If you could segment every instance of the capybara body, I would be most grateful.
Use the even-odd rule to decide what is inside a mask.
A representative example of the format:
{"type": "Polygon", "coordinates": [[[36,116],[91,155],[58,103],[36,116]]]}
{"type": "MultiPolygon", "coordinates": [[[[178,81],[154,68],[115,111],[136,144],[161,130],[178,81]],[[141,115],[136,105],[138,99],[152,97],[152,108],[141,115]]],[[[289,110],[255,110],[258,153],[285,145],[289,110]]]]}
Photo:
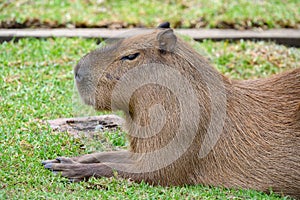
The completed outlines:
{"type": "Polygon", "coordinates": [[[45,167],[56,171],[61,171],[63,176],[75,181],[79,181],[91,177],[111,177],[116,170],[120,177],[129,178],[138,182],[143,180],[151,184],[170,185],[198,184],[236,188],[243,188],[267,191],[271,190],[280,194],[300,197],[300,68],[262,79],[240,81],[230,80],[211,67],[207,60],[174,34],[172,29],[161,27],[161,28],[142,34],[126,38],[106,47],[91,52],[81,59],[74,70],[77,88],[84,102],[98,110],[123,110],[125,117],[125,127],[128,132],[130,146],[128,151],[102,152],[71,158],[62,157],[54,160],[44,161],[45,167]]]}

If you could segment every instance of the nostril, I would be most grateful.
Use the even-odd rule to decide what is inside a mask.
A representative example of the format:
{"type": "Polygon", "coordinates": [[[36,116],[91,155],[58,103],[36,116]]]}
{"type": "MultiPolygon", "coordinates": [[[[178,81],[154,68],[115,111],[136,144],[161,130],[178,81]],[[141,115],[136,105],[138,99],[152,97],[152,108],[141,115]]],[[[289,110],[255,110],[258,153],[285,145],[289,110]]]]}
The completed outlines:
{"type": "Polygon", "coordinates": [[[80,60],[78,64],[75,66],[74,71],[74,77],[77,82],[81,82],[83,78],[82,74],[80,72],[81,64],[79,64],[83,61],[80,60]]]}
{"type": "Polygon", "coordinates": [[[81,82],[83,78],[82,76],[77,73],[75,73],[75,79],[77,82],[81,82]]]}

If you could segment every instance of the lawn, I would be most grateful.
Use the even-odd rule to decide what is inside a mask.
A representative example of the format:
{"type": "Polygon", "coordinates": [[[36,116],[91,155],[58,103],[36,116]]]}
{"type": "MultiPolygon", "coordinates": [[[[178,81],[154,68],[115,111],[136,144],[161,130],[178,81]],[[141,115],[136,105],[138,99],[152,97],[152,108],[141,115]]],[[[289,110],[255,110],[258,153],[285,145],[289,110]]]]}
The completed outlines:
{"type": "MultiPolygon", "coordinates": [[[[144,183],[138,184],[125,180],[114,178],[91,179],[87,182],[75,183],[69,183],[66,179],[54,175],[49,171],[44,169],[41,164],[42,160],[52,158],[63,155],[72,156],[89,153],[97,149],[104,150],[109,146],[119,146],[123,148],[126,144],[124,133],[119,131],[112,133],[103,133],[106,140],[102,143],[84,138],[74,138],[65,133],[57,133],[52,131],[44,121],[61,117],[72,117],[74,113],[72,99],[74,88],[72,69],[80,57],[91,50],[97,47],[96,40],[56,38],[54,39],[22,39],[18,41],[0,44],[0,161],[0,199],[146,199],[229,199],[288,199],[271,193],[267,194],[250,190],[236,190],[199,186],[171,187],[154,187],[144,183]]],[[[207,40],[200,43],[194,43],[195,47],[206,56],[212,60],[212,64],[229,77],[239,79],[263,77],[293,68],[299,67],[300,55],[300,48],[290,48],[272,43],[262,42],[239,41],[232,43],[226,41],[220,42],[214,42],[207,40]]]]}
{"type": "Polygon", "coordinates": [[[238,0],[234,1],[226,0],[211,0],[213,1],[199,0],[192,1],[184,0],[171,0],[165,1],[155,0],[149,1],[137,0],[130,0],[126,1],[120,0],[55,0],[48,1],[38,0],[17,0],[11,1],[5,0],[0,2],[0,27],[5,28],[48,27],[105,27],[116,28],[137,26],[154,27],[164,21],[170,21],[173,27],[178,28],[223,28],[246,29],[260,28],[264,29],[275,28],[300,28],[300,4],[299,0],[250,0],[238,0]]]}

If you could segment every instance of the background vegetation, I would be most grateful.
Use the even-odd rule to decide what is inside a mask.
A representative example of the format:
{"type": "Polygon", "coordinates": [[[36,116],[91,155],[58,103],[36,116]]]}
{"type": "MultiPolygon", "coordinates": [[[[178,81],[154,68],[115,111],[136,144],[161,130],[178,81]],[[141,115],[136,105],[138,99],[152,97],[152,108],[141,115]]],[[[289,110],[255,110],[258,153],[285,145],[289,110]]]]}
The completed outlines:
{"type": "Polygon", "coordinates": [[[213,28],[227,28],[244,29],[261,28],[265,29],[272,28],[300,28],[300,4],[299,0],[238,0],[234,1],[228,0],[196,0],[192,1],[186,0],[169,0],[165,1],[157,0],[146,1],[142,0],[73,0],[53,0],[49,1],[39,0],[13,0],[15,1],[4,0],[0,5],[0,26],[4,28],[23,27],[104,27],[117,28],[137,26],[155,27],[160,23],[164,21],[170,21],[175,28],[198,28],[202,27],[213,28]]]}

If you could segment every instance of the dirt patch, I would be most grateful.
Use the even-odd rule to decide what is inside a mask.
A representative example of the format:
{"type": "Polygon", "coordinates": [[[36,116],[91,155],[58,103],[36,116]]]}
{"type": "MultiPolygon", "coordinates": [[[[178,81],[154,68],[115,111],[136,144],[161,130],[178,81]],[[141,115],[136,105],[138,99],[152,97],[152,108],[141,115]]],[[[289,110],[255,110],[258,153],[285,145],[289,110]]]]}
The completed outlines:
{"type": "Polygon", "coordinates": [[[110,130],[114,130],[121,127],[124,121],[123,119],[118,116],[114,115],[104,115],[100,116],[85,117],[75,118],[61,118],[47,121],[50,126],[54,131],[61,132],[67,132],[76,137],[78,137],[80,133],[84,132],[86,134],[92,135],[97,132],[101,131],[110,130]]]}

